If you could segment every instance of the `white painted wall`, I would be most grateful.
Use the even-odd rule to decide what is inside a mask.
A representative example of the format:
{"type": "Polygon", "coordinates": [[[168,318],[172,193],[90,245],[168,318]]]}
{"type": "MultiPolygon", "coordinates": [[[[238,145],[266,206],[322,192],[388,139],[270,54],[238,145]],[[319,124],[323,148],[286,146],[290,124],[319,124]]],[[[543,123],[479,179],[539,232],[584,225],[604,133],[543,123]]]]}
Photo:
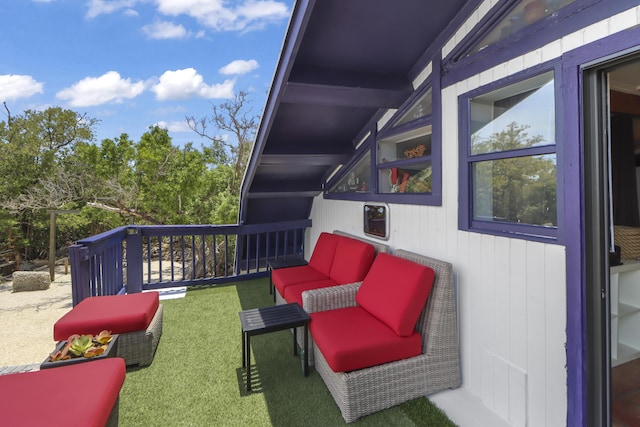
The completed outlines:
{"type": "MultiPolygon", "coordinates": [[[[443,205],[439,207],[390,204],[390,247],[405,249],[451,262],[457,276],[462,356],[463,388],[479,398],[484,405],[515,426],[565,426],[567,409],[566,367],[566,293],[565,248],[561,246],[458,231],[458,96],[480,86],[524,70],[529,67],[557,57],[570,50],[617,32],[640,24],[640,6],[603,21],[590,26],[540,48],[444,89],[442,99],[443,205]]],[[[308,235],[307,248],[313,248],[320,232],[338,229],[363,237],[363,202],[325,200],[318,195],[312,209],[313,228],[308,235]]],[[[474,14],[454,40],[459,40],[480,17],[474,14]]],[[[488,0],[478,9],[486,12],[496,0],[488,0]]],[[[456,43],[450,41],[445,49],[452,49],[456,43]]]]}

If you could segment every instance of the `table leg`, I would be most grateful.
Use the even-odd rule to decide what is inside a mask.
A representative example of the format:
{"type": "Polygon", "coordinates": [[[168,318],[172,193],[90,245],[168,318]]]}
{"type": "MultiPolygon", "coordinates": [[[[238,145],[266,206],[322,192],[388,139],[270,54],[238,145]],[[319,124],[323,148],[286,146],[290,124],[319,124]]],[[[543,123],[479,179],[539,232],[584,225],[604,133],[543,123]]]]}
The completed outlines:
{"type": "Polygon", "coordinates": [[[245,368],[246,366],[246,342],[245,333],[243,329],[242,334],[242,367],[245,368]]]}
{"type": "Polygon", "coordinates": [[[270,269],[269,267],[269,276],[270,280],[269,289],[269,293],[272,294],[273,292],[272,272],[272,271],[271,267],[270,269]]]}
{"type": "Polygon", "coordinates": [[[309,355],[308,348],[308,322],[306,322],[304,326],[304,345],[303,343],[304,351],[303,349],[304,355],[304,377],[308,376],[308,353],[309,355]]]}
{"type": "Polygon", "coordinates": [[[293,329],[293,355],[296,356],[297,356],[297,329],[295,326],[293,329]]]}
{"type": "Polygon", "coordinates": [[[250,335],[246,333],[246,362],[247,370],[246,368],[247,378],[247,391],[251,391],[251,376],[250,351],[250,335]]]}

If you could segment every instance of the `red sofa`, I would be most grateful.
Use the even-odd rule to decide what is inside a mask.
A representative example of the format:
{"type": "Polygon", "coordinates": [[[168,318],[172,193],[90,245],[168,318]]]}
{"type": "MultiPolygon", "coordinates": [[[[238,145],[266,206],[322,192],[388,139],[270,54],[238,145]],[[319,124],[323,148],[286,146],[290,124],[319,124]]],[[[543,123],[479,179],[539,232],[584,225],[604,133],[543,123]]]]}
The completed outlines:
{"type": "Polygon", "coordinates": [[[98,427],[118,425],[118,410],[119,394],[125,380],[126,370],[124,360],[120,358],[109,358],[38,371],[0,375],[0,416],[1,424],[7,426],[59,426],[98,427]]]}
{"type": "Polygon", "coordinates": [[[276,301],[289,303],[296,302],[302,306],[302,292],[309,290],[362,281],[366,275],[376,255],[376,248],[370,243],[343,235],[323,232],[319,237],[307,265],[272,270],[272,279],[276,292],[276,301]]]}
{"type": "Polygon", "coordinates": [[[393,256],[379,254],[363,282],[307,291],[303,296],[304,309],[311,314],[310,330],[314,343],[315,370],[322,378],[347,422],[351,422],[362,416],[420,397],[451,388],[459,387],[461,383],[456,300],[452,264],[403,250],[396,249],[393,256]]]}

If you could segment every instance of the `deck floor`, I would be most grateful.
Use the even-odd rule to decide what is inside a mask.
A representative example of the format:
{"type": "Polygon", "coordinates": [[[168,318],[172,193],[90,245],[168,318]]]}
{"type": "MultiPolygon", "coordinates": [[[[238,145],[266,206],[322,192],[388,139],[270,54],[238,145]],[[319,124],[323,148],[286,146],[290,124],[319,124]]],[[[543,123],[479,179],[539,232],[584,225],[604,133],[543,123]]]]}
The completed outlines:
{"type": "Polygon", "coordinates": [[[618,366],[612,369],[612,426],[617,427],[631,427],[640,426],[640,358],[618,366]]]}

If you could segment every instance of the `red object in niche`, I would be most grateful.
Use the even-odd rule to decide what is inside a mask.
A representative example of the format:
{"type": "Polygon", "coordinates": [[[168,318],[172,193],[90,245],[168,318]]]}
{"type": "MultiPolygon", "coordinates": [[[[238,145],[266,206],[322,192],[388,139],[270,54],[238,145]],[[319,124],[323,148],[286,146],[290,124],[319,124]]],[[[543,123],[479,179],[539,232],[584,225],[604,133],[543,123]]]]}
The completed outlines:
{"type": "Polygon", "coordinates": [[[542,0],[533,0],[526,4],[524,8],[525,20],[526,24],[530,24],[539,20],[544,17],[545,13],[545,8],[542,0]]]}

